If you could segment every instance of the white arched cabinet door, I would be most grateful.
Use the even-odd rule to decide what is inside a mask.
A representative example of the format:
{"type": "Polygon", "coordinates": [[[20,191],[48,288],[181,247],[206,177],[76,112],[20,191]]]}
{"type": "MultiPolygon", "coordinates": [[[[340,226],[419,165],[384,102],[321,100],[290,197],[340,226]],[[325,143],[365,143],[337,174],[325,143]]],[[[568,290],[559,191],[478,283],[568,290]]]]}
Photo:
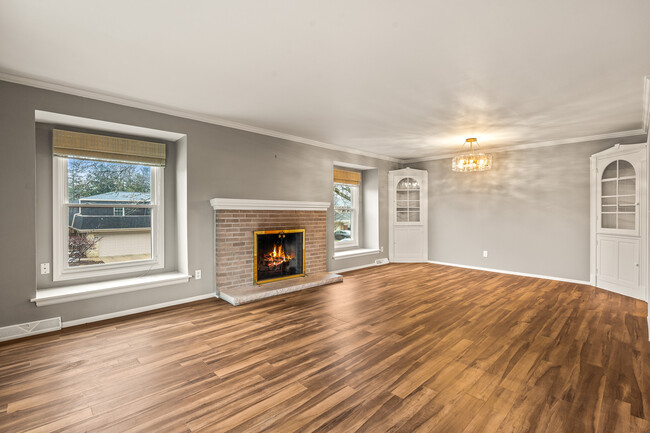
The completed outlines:
{"type": "Polygon", "coordinates": [[[596,216],[592,224],[592,248],[596,250],[592,255],[592,272],[594,284],[598,287],[640,299],[646,300],[647,296],[644,282],[647,269],[646,257],[647,233],[645,214],[647,208],[646,197],[646,154],[644,145],[619,145],[592,156],[592,214],[596,216]]]}
{"type": "Polygon", "coordinates": [[[390,214],[390,234],[389,259],[393,262],[424,262],[428,260],[428,205],[427,185],[428,180],[426,171],[407,168],[389,172],[390,214]]]}

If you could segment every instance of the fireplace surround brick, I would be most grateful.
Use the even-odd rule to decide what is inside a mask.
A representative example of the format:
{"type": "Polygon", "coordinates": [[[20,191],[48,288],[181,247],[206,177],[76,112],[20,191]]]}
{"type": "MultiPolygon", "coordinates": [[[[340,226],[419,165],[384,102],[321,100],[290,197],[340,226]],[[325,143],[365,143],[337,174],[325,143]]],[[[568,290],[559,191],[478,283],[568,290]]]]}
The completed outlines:
{"type": "Polygon", "coordinates": [[[278,230],[305,229],[305,270],[308,275],[320,272],[326,272],[327,256],[326,233],[326,211],[284,210],[221,210],[215,210],[216,258],[216,282],[218,291],[227,288],[253,284],[253,232],[260,230],[278,230]]]}

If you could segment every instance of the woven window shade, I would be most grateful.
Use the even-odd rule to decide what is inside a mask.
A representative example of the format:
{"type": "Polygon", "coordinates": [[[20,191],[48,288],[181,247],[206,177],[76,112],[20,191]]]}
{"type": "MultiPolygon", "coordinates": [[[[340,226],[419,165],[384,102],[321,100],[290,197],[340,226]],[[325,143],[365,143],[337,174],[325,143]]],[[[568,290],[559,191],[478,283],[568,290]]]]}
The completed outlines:
{"type": "Polygon", "coordinates": [[[359,185],[361,182],[361,174],[360,172],[338,169],[334,168],[334,182],[337,183],[355,185],[359,185]]]}
{"type": "Polygon", "coordinates": [[[160,143],[129,139],[93,134],[75,132],[55,129],[53,133],[53,155],[72,158],[154,166],[165,166],[166,158],[166,147],[165,143],[160,143]]]}

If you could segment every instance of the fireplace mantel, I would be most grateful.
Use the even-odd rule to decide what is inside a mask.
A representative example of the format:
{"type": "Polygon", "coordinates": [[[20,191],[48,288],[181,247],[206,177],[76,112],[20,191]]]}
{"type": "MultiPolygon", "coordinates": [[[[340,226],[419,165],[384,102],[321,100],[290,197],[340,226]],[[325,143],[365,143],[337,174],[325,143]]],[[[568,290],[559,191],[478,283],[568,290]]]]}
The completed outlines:
{"type": "Polygon", "coordinates": [[[244,199],[218,198],[214,198],[209,201],[215,210],[291,210],[314,211],[326,211],[330,206],[329,202],[294,201],[270,200],[244,199]]]}

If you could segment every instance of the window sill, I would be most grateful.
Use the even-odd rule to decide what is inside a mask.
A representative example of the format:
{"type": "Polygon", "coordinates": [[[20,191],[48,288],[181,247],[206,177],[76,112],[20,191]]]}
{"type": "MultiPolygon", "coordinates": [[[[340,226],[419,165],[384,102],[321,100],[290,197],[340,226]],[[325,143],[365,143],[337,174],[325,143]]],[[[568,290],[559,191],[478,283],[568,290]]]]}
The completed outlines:
{"type": "Polygon", "coordinates": [[[335,252],[333,256],[334,260],[348,259],[349,258],[368,255],[380,253],[380,249],[374,249],[356,248],[358,249],[347,250],[345,251],[335,252]]]}
{"type": "Polygon", "coordinates": [[[43,306],[76,301],[86,299],[136,291],[150,288],[163,286],[187,282],[192,277],[186,274],[173,272],[148,276],[115,280],[95,283],[71,285],[71,286],[37,290],[36,297],[30,300],[39,307],[43,306]]]}

